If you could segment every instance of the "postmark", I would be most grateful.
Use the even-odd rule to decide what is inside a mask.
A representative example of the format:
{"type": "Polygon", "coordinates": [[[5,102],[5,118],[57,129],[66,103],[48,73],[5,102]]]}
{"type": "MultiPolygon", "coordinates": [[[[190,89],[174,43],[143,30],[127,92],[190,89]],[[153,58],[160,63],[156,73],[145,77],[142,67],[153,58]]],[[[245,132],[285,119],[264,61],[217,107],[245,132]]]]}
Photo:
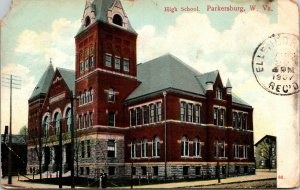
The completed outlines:
{"type": "Polygon", "coordinates": [[[252,59],[252,69],[256,79],[259,84],[267,91],[273,94],[278,95],[285,96],[294,94],[299,92],[299,68],[298,64],[299,60],[299,41],[298,36],[292,34],[284,33],[280,33],[278,34],[274,34],[270,36],[265,40],[261,43],[258,46],[255,50],[252,59]]]}

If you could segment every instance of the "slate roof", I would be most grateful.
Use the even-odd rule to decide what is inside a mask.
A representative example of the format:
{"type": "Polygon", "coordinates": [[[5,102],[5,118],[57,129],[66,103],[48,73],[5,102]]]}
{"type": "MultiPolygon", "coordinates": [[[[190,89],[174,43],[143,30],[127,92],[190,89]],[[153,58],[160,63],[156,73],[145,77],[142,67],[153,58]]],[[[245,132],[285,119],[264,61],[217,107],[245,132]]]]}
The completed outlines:
{"type": "Polygon", "coordinates": [[[70,90],[74,93],[72,94],[75,94],[75,72],[76,71],[62,68],[57,68],[57,69],[66,83],[69,89],[70,90]]]}
{"type": "Polygon", "coordinates": [[[53,77],[54,73],[54,69],[52,64],[50,64],[47,68],[45,72],[43,74],[38,83],[34,89],[29,99],[29,101],[30,101],[36,97],[42,94],[46,94],[47,93],[49,88],[51,84],[51,81],[53,77]]]}
{"type": "MultiPolygon", "coordinates": [[[[30,101],[34,98],[42,94],[47,94],[51,85],[55,72],[52,64],[50,64],[47,68],[45,72],[44,72],[37,85],[33,91],[31,97],[29,98],[29,102],[30,101]]],[[[75,93],[75,72],[76,71],[67,69],[61,68],[56,68],[66,83],[69,89],[75,93]]]]}
{"type": "MultiPolygon", "coordinates": [[[[108,23],[108,19],[107,14],[108,9],[112,8],[112,5],[113,7],[115,1],[120,1],[118,0],[94,0],[91,5],[87,2],[85,6],[85,10],[86,9],[90,7],[95,11],[95,17],[96,22],[99,21],[106,23],[108,23]]],[[[128,31],[135,33],[137,33],[136,32],[131,25],[129,19],[128,20],[128,31]]],[[[85,28],[84,26],[81,26],[77,34],[81,33],[85,28]]]]}
{"type": "Polygon", "coordinates": [[[269,135],[265,135],[264,137],[259,140],[259,141],[254,144],[256,146],[262,142],[263,140],[267,138],[272,140],[276,142],[276,136],[269,135]]]}
{"type": "MultiPolygon", "coordinates": [[[[26,136],[24,135],[16,135],[12,134],[12,144],[24,145],[28,144],[26,142],[26,136]]],[[[3,143],[4,141],[4,134],[1,134],[1,143],[3,143]]],[[[9,137],[7,134],[6,137],[5,141],[7,144],[9,141],[9,137]]]]}
{"type": "MultiPolygon", "coordinates": [[[[131,100],[137,98],[167,89],[174,89],[199,95],[205,96],[206,92],[206,82],[215,82],[219,72],[218,70],[202,74],[198,71],[183,62],[176,57],[170,54],[165,54],[165,55],[141,64],[137,65],[137,77],[141,84],[128,96],[127,100],[131,100]]],[[[232,102],[243,105],[250,106],[250,105],[240,98],[234,94],[233,95],[232,102]]]]}

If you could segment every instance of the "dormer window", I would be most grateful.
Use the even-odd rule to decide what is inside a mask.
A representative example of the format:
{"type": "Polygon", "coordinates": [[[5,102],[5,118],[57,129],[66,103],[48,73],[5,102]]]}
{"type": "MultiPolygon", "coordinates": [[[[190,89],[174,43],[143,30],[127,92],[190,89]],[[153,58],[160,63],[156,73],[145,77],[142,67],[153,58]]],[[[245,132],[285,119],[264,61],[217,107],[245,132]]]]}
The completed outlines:
{"type": "Polygon", "coordinates": [[[118,14],[115,14],[113,17],[113,23],[120,26],[123,26],[123,21],[122,17],[118,14]]]}
{"type": "Polygon", "coordinates": [[[91,22],[91,20],[89,16],[88,15],[85,19],[85,27],[89,26],[91,22]]]}

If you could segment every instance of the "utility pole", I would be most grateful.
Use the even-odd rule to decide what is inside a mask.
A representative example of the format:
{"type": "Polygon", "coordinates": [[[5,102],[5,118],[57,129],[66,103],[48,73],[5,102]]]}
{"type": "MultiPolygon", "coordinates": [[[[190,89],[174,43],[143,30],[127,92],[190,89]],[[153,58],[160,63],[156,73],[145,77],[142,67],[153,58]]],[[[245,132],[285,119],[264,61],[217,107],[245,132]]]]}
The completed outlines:
{"type": "Polygon", "coordinates": [[[12,184],[12,156],[11,152],[12,148],[12,89],[20,89],[21,83],[20,84],[21,80],[17,77],[19,76],[5,74],[4,75],[1,79],[2,79],[2,85],[6,87],[9,87],[10,91],[10,110],[9,127],[9,149],[10,151],[8,153],[8,184],[12,184]],[[9,86],[6,85],[10,84],[9,85],[9,86]],[[17,78],[19,79],[16,79],[17,78]]]}

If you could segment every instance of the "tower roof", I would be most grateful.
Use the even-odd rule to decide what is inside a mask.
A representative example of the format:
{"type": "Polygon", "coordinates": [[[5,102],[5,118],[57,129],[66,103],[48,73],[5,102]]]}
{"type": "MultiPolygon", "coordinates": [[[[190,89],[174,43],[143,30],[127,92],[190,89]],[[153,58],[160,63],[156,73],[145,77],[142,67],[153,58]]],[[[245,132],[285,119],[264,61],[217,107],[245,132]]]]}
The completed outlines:
{"type": "MultiPolygon", "coordinates": [[[[114,7],[116,6],[123,10],[126,17],[127,17],[120,1],[121,0],[87,0],[85,7],[83,18],[84,19],[87,10],[88,10],[93,13],[94,18],[92,19],[95,19],[95,22],[100,21],[106,23],[110,23],[109,20],[111,16],[110,14],[109,16],[109,11],[114,7]]],[[[133,28],[128,20],[127,26],[127,30],[133,33],[137,34],[136,32],[133,28]]],[[[77,34],[78,34],[85,30],[87,28],[82,24],[77,34]]]]}
{"type": "Polygon", "coordinates": [[[48,91],[49,88],[51,84],[51,80],[53,77],[54,73],[54,69],[52,63],[50,63],[46,70],[43,74],[38,83],[34,89],[29,99],[29,101],[30,101],[38,96],[43,94],[45,95],[48,91]]]}

